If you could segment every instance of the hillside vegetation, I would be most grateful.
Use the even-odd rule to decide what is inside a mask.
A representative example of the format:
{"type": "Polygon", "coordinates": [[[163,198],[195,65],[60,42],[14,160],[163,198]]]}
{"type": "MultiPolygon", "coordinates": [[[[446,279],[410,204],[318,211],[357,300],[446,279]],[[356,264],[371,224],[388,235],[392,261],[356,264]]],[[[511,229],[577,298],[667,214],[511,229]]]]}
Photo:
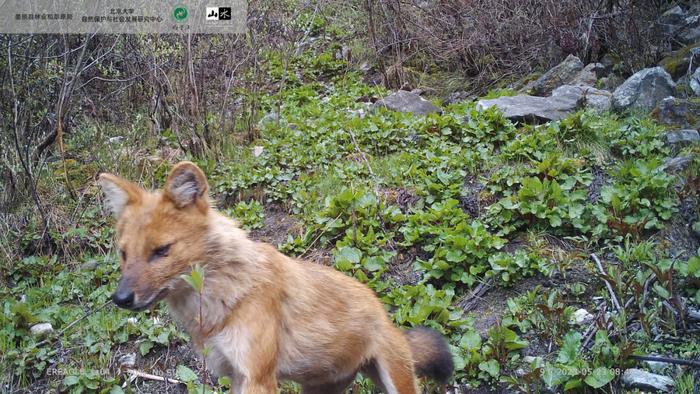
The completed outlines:
{"type": "MultiPolygon", "coordinates": [[[[114,172],[150,188],[161,187],[171,166],[181,160],[194,160],[207,174],[216,207],[239,222],[254,239],[272,243],[285,253],[313,264],[328,264],[368,285],[379,295],[392,319],[401,327],[430,326],[448,337],[457,370],[449,392],[623,392],[622,374],[629,368],[643,368],[674,379],[676,392],[691,393],[700,385],[700,268],[698,196],[700,161],[698,144],[670,144],[665,136],[670,128],[649,117],[648,111],[574,111],[562,120],[533,124],[508,120],[496,107],[477,109],[476,100],[462,99],[446,105],[434,98],[441,111],[422,115],[392,111],[372,104],[392,91],[376,83],[342,52],[343,29],[309,10],[293,17],[301,28],[298,41],[317,36],[311,45],[255,49],[256,65],[227,87],[225,102],[201,101],[204,114],[188,106],[186,79],[161,92],[170,114],[154,112],[137,97],[109,108],[83,100],[60,140],[36,161],[21,152],[7,169],[14,180],[5,184],[0,230],[0,382],[3,391],[128,392],[226,391],[231,383],[224,379],[213,381],[189,346],[187,335],[172,323],[163,304],[139,314],[119,309],[109,301],[120,274],[111,219],[95,180],[100,171],[114,172]],[[133,370],[182,382],[168,383],[133,374],[133,370]],[[39,323],[50,323],[52,330],[41,335],[33,332],[39,323]],[[644,356],[661,357],[664,363],[649,364],[644,356]],[[23,167],[31,169],[29,178],[19,178],[23,167]],[[174,126],[179,115],[193,121],[174,126]]],[[[156,48],[153,57],[180,59],[175,49],[141,36],[133,42],[156,48]]],[[[357,378],[352,393],[374,393],[370,381],[357,378]]],[[[517,93],[504,87],[480,94],[490,99],[517,93]]],[[[12,133],[3,131],[3,149],[12,147],[12,133]]],[[[286,383],[281,392],[298,392],[296,386],[286,383]]],[[[439,388],[422,381],[425,391],[438,392],[439,388]]],[[[216,56],[203,56],[199,61],[213,63],[216,56]]]]}

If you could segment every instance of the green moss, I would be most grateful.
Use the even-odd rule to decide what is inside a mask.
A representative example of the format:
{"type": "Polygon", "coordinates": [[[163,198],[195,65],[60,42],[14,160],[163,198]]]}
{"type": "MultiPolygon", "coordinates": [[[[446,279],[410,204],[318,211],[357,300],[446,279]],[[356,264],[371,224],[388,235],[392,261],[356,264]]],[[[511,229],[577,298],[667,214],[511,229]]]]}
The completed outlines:
{"type": "Polygon", "coordinates": [[[687,73],[690,57],[690,52],[695,48],[700,48],[700,43],[696,43],[687,46],[676,51],[672,52],[659,63],[674,79],[676,79],[687,73]]]}

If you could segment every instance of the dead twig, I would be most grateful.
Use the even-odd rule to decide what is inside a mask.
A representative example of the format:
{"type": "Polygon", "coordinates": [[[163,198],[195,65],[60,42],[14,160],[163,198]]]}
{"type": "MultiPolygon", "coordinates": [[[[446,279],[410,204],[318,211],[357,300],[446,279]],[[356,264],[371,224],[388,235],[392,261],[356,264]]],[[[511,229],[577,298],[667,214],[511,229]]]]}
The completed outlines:
{"type": "Polygon", "coordinates": [[[37,344],[36,347],[40,347],[57,339],[63,335],[67,331],[78,323],[86,318],[91,315],[101,310],[112,302],[108,301],[103,304],[95,309],[87,312],[79,318],[68,325],[61,330],[56,333],[53,337],[45,339],[37,344]]]}
{"type": "Polygon", "coordinates": [[[694,368],[700,368],[700,361],[696,360],[689,360],[681,359],[659,356],[637,355],[631,355],[630,358],[641,361],[646,361],[661,362],[679,365],[683,365],[690,366],[694,368]]]}
{"type": "MultiPolygon", "coordinates": [[[[611,297],[611,300],[617,312],[621,312],[622,310],[621,306],[616,296],[612,285],[607,279],[603,278],[604,281],[611,297]]],[[[607,275],[606,271],[605,271],[601,262],[594,252],[591,257],[597,265],[599,272],[603,275],[607,275]]]]}
{"type": "Polygon", "coordinates": [[[476,287],[467,295],[466,295],[457,303],[464,312],[467,312],[472,309],[476,306],[476,302],[493,286],[493,279],[489,279],[488,281],[482,282],[476,287]]]}
{"type": "Polygon", "coordinates": [[[134,377],[139,377],[145,379],[159,381],[168,383],[179,384],[185,384],[185,383],[176,379],[169,378],[163,377],[156,375],[150,374],[133,369],[128,368],[123,371],[130,374],[134,377]]]}

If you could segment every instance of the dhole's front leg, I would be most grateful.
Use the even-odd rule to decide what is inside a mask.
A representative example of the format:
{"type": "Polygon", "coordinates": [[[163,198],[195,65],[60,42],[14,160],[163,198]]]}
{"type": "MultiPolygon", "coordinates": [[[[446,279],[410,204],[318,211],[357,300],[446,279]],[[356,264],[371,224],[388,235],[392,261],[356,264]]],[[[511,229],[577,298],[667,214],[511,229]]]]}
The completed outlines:
{"type": "Polygon", "coordinates": [[[277,372],[278,340],[277,335],[278,325],[274,314],[268,311],[275,310],[267,306],[263,306],[254,302],[241,305],[229,318],[228,323],[216,337],[216,346],[223,351],[237,376],[234,380],[234,392],[238,394],[254,394],[277,393],[277,372]]]}

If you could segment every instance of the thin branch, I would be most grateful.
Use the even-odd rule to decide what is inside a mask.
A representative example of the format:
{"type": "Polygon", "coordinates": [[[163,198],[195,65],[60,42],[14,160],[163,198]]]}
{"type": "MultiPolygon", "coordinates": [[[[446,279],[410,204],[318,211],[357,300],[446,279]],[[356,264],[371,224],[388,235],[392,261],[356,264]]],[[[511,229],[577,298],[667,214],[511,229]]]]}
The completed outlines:
{"type": "Polygon", "coordinates": [[[700,368],[700,361],[694,360],[689,360],[681,359],[659,356],[637,355],[631,355],[630,358],[641,361],[647,361],[668,363],[673,364],[690,366],[696,368],[700,368]]]}
{"type": "MultiPolygon", "coordinates": [[[[612,300],[613,305],[618,312],[621,312],[622,310],[621,306],[616,296],[613,288],[611,284],[607,279],[603,278],[604,281],[611,297],[611,302],[612,300]]],[[[597,256],[593,253],[591,257],[597,265],[599,272],[603,275],[607,275],[606,271],[605,271],[601,262],[597,256]]]]}
{"type": "Polygon", "coordinates": [[[57,339],[63,335],[67,331],[78,323],[86,318],[91,315],[101,310],[108,305],[112,301],[108,301],[94,309],[87,312],[82,316],[71,323],[56,333],[53,337],[45,339],[37,344],[36,347],[40,347],[57,339]]]}
{"type": "Polygon", "coordinates": [[[130,374],[135,377],[139,377],[145,379],[158,381],[175,384],[185,384],[185,383],[176,379],[162,377],[160,376],[147,373],[136,370],[134,369],[128,368],[124,370],[124,371],[130,374]]]}

